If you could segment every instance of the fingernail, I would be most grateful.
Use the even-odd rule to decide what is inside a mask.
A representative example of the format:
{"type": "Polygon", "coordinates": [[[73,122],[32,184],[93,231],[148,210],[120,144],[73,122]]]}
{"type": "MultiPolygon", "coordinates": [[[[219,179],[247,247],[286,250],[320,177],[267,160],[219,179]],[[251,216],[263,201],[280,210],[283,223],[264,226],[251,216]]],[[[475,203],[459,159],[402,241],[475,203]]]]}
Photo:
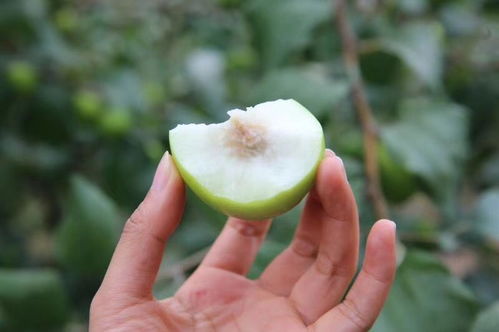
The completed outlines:
{"type": "Polygon", "coordinates": [[[343,161],[340,157],[336,156],[337,159],[343,168],[344,168],[344,165],[343,161]]]}
{"type": "Polygon", "coordinates": [[[394,232],[396,232],[397,225],[396,224],[394,221],[387,219],[383,219],[380,221],[388,225],[389,225],[390,228],[393,229],[394,232]]]}
{"type": "Polygon", "coordinates": [[[341,172],[346,181],[349,182],[348,177],[348,175],[343,161],[340,157],[336,156],[335,157],[336,159],[339,163],[341,167],[341,172]]]}
{"type": "Polygon", "coordinates": [[[335,156],[335,154],[331,149],[327,148],[325,151],[325,153],[326,157],[331,158],[335,156]]]}
{"type": "Polygon", "coordinates": [[[169,153],[165,152],[159,164],[155,173],[153,181],[151,187],[152,190],[161,190],[166,187],[167,184],[170,177],[171,169],[171,158],[169,153]]]}
{"type": "Polygon", "coordinates": [[[391,226],[396,233],[397,225],[394,221],[390,220],[388,220],[391,224],[391,226]]]}

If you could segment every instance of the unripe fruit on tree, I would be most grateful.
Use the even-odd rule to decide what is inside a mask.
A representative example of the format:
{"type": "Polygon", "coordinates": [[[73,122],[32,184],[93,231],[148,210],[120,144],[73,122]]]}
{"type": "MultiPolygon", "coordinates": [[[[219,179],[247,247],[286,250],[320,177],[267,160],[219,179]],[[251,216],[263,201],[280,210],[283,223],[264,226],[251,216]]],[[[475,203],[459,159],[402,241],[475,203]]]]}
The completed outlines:
{"type": "Polygon", "coordinates": [[[396,203],[401,203],[410,197],[416,190],[416,184],[414,176],[400,163],[394,159],[387,148],[382,143],[378,147],[378,158],[382,188],[384,193],[389,201],[396,203]]]}
{"type": "Polygon", "coordinates": [[[130,129],[132,125],[132,120],[130,112],[124,108],[117,107],[109,110],[104,113],[100,119],[100,125],[103,131],[107,134],[111,136],[120,136],[126,134],[130,129]]]}
{"type": "Polygon", "coordinates": [[[22,61],[15,61],[8,64],[7,69],[7,76],[8,80],[12,85],[15,89],[21,92],[29,92],[33,90],[36,86],[38,81],[38,77],[36,69],[33,65],[28,62],[22,61]]]}
{"type": "Polygon", "coordinates": [[[102,111],[102,106],[103,108],[102,102],[100,98],[96,93],[88,91],[79,91],[74,97],[74,104],[77,110],[79,115],[83,118],[88,119],[95,119],[99,116],[102,111]]]}

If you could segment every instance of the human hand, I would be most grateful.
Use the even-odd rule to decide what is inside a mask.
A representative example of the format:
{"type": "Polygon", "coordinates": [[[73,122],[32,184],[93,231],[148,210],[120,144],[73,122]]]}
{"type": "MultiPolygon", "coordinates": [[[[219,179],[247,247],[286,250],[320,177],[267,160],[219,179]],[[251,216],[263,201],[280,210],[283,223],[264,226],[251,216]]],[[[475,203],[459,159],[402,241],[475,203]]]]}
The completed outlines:
{"type": "Polygon", "coordinates": [[[389,291],[396,270],[395,247],[395,225],[392,221],[380,220],[372,228],[368,238],[363,266],[351,288],[344,297],[357,268],[359,240],[358,210],[342,162],[328,149],[317,173],[316,183],[307,198],[301,220],[291,244],[271,263],[257,280],[250,280],[245,277],[251,266],[269,228],[271,221],[246,221],[229,217],[227,224],[198,268],[172,298],[155,299],[152,294],[152,288],[163,254],[165,244],[181,219],[185,200],[184,185],[169,155],[165,154],[159,165],[150,192],[127,222],[103,282],[92,302],[90,313],[90,331],[310,331],[325,331],[354,332],[367,331],[377,318],[389,291]]]}

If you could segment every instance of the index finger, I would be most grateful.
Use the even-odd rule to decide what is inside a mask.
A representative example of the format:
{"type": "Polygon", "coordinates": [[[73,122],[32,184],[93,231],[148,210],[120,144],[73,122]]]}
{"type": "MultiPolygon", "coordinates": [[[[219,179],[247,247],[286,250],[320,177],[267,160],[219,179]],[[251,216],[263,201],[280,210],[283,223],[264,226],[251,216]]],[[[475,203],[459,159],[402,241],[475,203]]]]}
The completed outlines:
{"type": "Polygon", "coordinates": [[[152,296],[152,287],[161,262],[166,241],[178,224],[183,213],[185,198],[185,192],[184,185],[168,153],[165,153],[156,171],[152,185],[146,197],[126,223],[99,292],[117,292],[141,298],[152,296]]]}

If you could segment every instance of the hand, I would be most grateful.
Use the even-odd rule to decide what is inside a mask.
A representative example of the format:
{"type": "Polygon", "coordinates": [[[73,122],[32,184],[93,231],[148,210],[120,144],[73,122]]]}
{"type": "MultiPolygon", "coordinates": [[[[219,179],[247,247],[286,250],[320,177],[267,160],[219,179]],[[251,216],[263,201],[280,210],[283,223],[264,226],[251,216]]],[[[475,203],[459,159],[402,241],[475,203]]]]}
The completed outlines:
{"type": "Polygon", "coordinates": [[[145,199],[127,222],[103,282],[92,302],[90,313],[90,331],[309,331],[367,331],[377,318],[389,291],[395,272],[395,224],[387,220],[380,220],[373,226],[368,238],[364,266],[344,298],[357,267],[359,240],[358,214],[356,204],[341,160],[329,149],[320,166],[315,185],[309,195],[296,233],[290,245],[271,263],[257,280],[250,280],[245,277],[251,266],[269,228],[271,221],[247,221],[231,218],[198,268],[173,297],[162,300],[153,298],[152,289],[167,240],[181,219],[185,200],[184,185],[167,153],[160,162],[151,188],[145,199]]]}

